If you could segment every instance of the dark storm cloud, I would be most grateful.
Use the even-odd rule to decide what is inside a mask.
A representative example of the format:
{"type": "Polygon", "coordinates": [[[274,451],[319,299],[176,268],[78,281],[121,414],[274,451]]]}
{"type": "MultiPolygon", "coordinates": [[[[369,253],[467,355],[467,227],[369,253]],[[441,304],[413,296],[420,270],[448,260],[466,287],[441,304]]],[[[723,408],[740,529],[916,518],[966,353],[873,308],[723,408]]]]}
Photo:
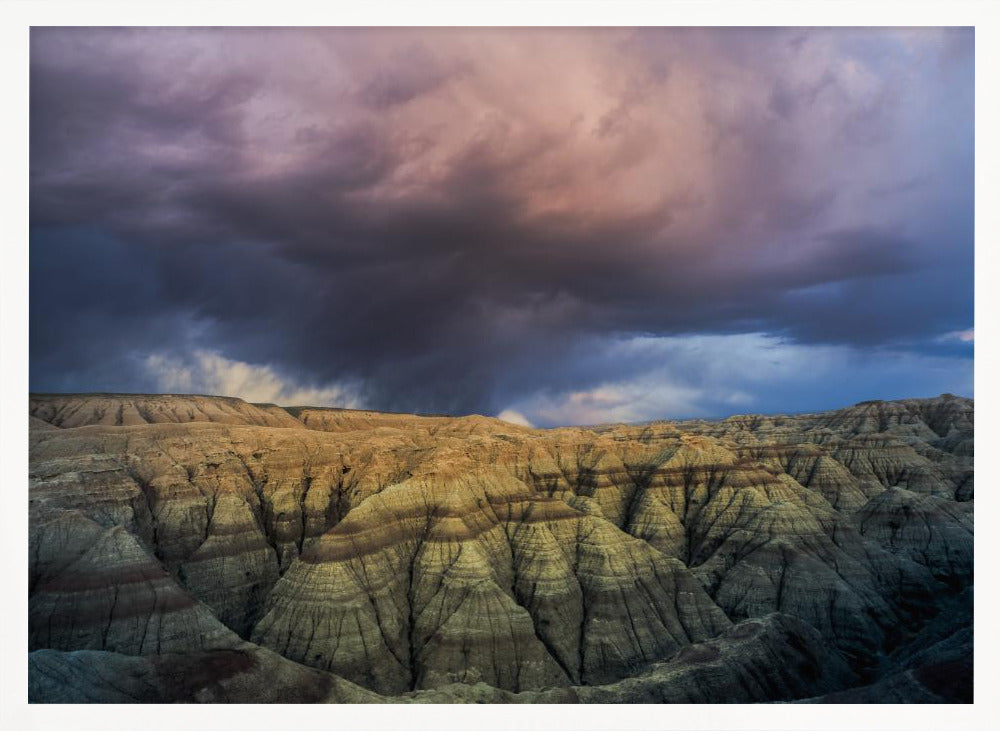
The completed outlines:
{"type": "Polygon", "coordinates": [[[33,31],[31,89],[31,339],[33,389],[156,389],[143,357],[209,350],[239,363],[265,364],[300,384],[358,383],[363,401],[377,408],[494,412],[537,391],[581,388],[641,371],[649,362],[577,364],[581,351],[621,337],[765,332],[808,344],[929,348],[942,333],[972,327],[972,41],[966,31],[554,31],[88,30],[41,29],[33,31]]]}

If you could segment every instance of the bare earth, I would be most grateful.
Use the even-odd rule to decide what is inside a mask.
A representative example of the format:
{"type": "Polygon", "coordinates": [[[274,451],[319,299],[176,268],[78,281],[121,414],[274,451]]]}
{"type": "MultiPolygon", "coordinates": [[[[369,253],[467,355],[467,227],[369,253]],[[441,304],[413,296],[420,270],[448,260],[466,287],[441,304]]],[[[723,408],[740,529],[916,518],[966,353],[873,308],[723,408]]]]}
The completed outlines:
{"type": "Polygon", "coordinates": [[[33,395],[30,404],[29,699],[40,702],[971,702],[972,698],[973,496],[974,401],[955,397],[862,404],[822,414],[535,430],[484,417],[438,417],[254,404],[221,396],[33,395]]]}

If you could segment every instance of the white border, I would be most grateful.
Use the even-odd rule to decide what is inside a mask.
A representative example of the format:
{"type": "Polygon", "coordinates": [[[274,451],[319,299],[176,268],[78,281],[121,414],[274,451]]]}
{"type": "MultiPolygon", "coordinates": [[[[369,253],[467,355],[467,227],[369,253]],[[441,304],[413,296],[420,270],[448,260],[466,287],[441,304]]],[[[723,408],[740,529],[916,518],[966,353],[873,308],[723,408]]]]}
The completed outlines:
{"type": "MultiPolygon", "coordinates": [[[[26,704],[27,594],[27,535],[28,247],[28,28],[33,25],[354,25],[445,26],[480,25],[534,26],[581,25],[976,25],[976,374],[999,374],[994,323],[999,231],[997,209],[1000,122],[996,89],[1000,88],[1000,25],[995,7],[987,0],[857,0],[798,2],[791,0],[684,0],[601,2],[538,1],[472,2],[429,0],[422,2],[312,3],[295,0],[236,2],[232,0],[162,2],[10,0],[0,5],[0,75],[4,100],[0,118],[0,207],[5,235],[0,275],[0,560],[3,568],[0,632],[0,724],[7,728],[194,729],[222,728],[259,729],[503,729],[687,729],[993,728],[997,717],[996,623],[989,618],[998,604],[993,566],[997,543],[990,524],[997,518],[994,484],[997,472],[987,454],[977,466],[980,489],[976,551],[979,579],[976,607],[986,607],[976,629],[976,704],[969,706],[512,706],[155,706],[30,706],[26,704]]],[[[981,446],[995,444],[996,392],[994,379],[977,378],[975,390],[980,420],[977,440],[981,446]]]]}

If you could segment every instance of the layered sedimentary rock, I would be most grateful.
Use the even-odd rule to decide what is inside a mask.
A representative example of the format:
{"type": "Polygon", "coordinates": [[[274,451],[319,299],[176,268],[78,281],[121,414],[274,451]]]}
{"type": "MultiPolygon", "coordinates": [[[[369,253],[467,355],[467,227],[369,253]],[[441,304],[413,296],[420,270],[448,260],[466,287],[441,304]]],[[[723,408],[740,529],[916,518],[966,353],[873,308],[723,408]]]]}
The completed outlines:
{"type": "Polygon", "coordinates": [[[537,495],[523,483],[502,474],[438,475],[433,481],[403,482],[365,501],[301,557],[273,590],[265,616],[255,629],[254,640],[302,662],[321,666],[383,693],[456,682],[482,682],[511,691],[620,677],[691,642],[709,638],[729,626],[729,620],[712,602],[686,568],[600,518],[582,513],[560,500],[537,495]],[[357,629],[346,638],[343,626],[357,629]]]}
{"type": "Polygon", "coordinates": [[[208,422],[293,428],[303,428],[302,424],[284,410],[271,404],[252,405],[236,398],[196,395],[166,395],[90,394],[71,396],[56,394],[40,394],[30,396],[29,411],[31,416],[60,428],[69,428],[88,425],[131,426],[142,424],[208,422]]]}
{"type": "MultiPolygon", "coordinates": [[[[737,416],[715,422],[695,421],[674,423],[671,428],[730,440],[740,445],[790,445],[811,443],[821,445],[856,477],[870,493],[886,487],[903,487],[916,492],[945,494],[960,500],[972,499],[974,408],[972,400],[946,394],[933,399],[912,399],[892,402],[870,401],[832,412],[786,416],[737,416]]],[[[637,427],[609,427],[617,433],[627,432],[637,427]]],[[[648,434],[663,431],[655,428],[642,427],[648,434]]]]}
{"type": "MultiPolygon", "coordinates": [[[[38,699],[59,699],[58,682],[70,666],[82,673],[103,658],[148,689],[132,699],[237,699],[278,656],[291,687],[302,676],[302,700],[347,699],[361,693],[406,699],[576,700],[763,701],[825,695],[887,676],[885,657],[904,649],[951,595],[972,583],[972,401],[955,397],[865,404],[824,414],[538,431],[483,417],[428,417],[337,409],[291,408],[198,396],[101,395],[31,397],[30,636],[38,699]],[[187,661],[242,679],[212,691],[173,686],[166,678],[187,661]],[[817,668],[813,685],[797,685],[781,673],[798,663],[817,668]],[[746,678],[765,672],[783,681],[756,687],[746,678]],[[751,634],[771,639],[749,652],[751,634]]],[[[94,678],[84,696],[114,693],[94,678]]]]}
{"type": "Polygon", "coordinates": [[[927,624],[912,641],[898,649],[885,659],[882,677],[871,685],[852,688],[804,701],[810,703],[971,703],[973,699],[973,592],[971,588],[942,603],[940,614],[927,624]]]}
{"type": "Polygon", "coordinates": [[[952,501],[938,495],[919,495],[903,489],[893,488],[875,496],[854,518],[862,534],[872,538],[888,550],[928,567],[934,576],[957,587],[971,585],[973,573],[973,512],[971,503],[952,501]]]}
{"type": "Polygon", "coordinates": [[[38,533],[36,553],[45,553],[47,540],[66,537],[55,560],[35,563],[31,579],[32,588],[29,612],[29,644],[31,648],[107,650],[129,654],[155,654],[232,646],[239,638],[215,618],[210,610],[177,585],[166,569],[144,550],[137,538],[119,525],[106,529],[84,524],[87,519],[72,514],[49,523],[38,533]]]}
{"type": "Polygon", "coordinates": [[[249,643],[242,643],[230,649],[137,656],[102,651],[80,650],[69,652],[39,650],[29,654],[29,702],[82,703],[166,703],[189,702],[214,703],[384,703],[383,698],[330,674],[307,668],[249,643]]]}
{"type": "Polygon", "coordinates": [[[703,703],[707,702],[744,703],[792,699],[815,687],[841,687],[853,681],[853,674],[843,658],[825,646],[817,632],[799,619],[780,614],[772,614],[758,620],[746,620],[712,641],[684,648],[668,662],[656,665],[648,673],[604,687],[580,689],[583,702],[678,703],[703,703]]]}
{"type": "Polygon", "coordinates": [[[688,646],[633,678],[604,685],[562,687],[513,693],[482,682],[459,683],[393,696],[381,696],[323,671],[307,668],[247,642],[231,650],[139,657],[96,651],[62,652],[42,649],[29,655],[29,699],[34,702],[102,703],[225,702],[255,703],[278,702],[371,703],[744,703],[794,699],[850,684],[855,678],[840,656],[825,647],[814,629],[792,617],[777,614],[741,623],[713,640],[688,646]]]}

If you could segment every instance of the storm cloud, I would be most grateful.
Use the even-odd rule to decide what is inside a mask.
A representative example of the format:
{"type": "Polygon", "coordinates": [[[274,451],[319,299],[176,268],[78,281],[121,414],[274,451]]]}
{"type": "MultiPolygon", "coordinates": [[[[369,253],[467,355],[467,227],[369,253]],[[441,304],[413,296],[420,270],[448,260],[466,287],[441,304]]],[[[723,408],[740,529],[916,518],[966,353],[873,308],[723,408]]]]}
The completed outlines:
{"type": "Polygon", "coordinates": [[[973,328],[973,33],[959,29],[43,29],[31,37],[31,387],[37,391],[221,389],[256,400],[318,399],[328,404],[429,412],[510,414],[539,425],[834,406],[850,399],[925,395],[942,390],[972,393],[972,341],[945,336],[973,328]],[[768,362],[795,363],[796,373],[768,362]]]}

